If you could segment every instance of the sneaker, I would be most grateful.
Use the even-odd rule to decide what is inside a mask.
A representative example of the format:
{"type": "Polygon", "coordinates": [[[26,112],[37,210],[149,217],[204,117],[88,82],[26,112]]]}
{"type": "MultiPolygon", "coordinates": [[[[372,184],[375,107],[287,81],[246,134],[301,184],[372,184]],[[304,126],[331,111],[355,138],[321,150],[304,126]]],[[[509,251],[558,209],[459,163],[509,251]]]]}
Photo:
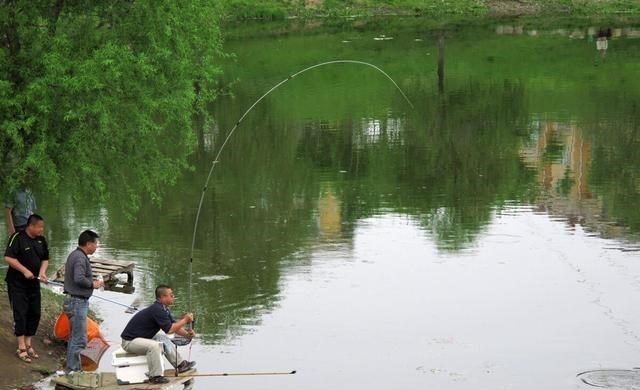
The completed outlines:
{"type": "Polygon", "coordinates": [[[182,373],[188,371],[193,368],[196,364],[196,362],[195,361],[191,361],[183,360],[177,367],[178,373],[182,373]]]}
{"type": "Polygon", "coordinates": [[[149,379],[149,383],[152,384],[165,384],[171,382],[166,377],[162,376],[154,376],[149,379]]]}

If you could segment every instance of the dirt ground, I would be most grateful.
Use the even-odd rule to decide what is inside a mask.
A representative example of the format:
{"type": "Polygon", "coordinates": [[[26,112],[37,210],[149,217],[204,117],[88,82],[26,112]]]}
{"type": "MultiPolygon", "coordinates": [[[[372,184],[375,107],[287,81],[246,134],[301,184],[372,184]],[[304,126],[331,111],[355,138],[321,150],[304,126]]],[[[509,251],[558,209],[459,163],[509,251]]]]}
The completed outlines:
{"type": "Polygon", "coordinates": [[[520,1],[498,0],[491,0],[486,3],[492,15],[512,16],[529,15],[537,14],[540,10],[540,6],[534,1],[520,1]]]}
{"type": "Polygon", "coordinates": [[[63,343],[52,341],[53,327],[61,308],[62,296],[55,296],[52,292],[42,290],[42,306],[43,314],[37,335],[34,338],[33,346],[41,358],[28,363],[23,362],[16,357],[17,342],[13,332],[12,316],[7,295],[5,283],[0,283],[0,309],[5,314],[0,317],[0,363],[0,389],[29,389],[34,388],[31,384],[40,380],[62,366],[65,350],[63,343]]]}

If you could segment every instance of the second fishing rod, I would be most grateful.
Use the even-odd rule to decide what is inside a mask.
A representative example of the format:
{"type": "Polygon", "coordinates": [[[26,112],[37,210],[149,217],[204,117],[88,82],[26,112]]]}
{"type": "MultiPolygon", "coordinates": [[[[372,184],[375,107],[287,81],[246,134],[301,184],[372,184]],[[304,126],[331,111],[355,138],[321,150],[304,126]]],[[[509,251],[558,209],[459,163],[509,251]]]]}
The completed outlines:
{"type": "MultiPolygon", "coordinates": [[[[138,310],[139,310],[136,304],[128,305],[121,302],[116,301],[97,294],[92,294],[92,297],[94,297],[114,304],[127,308],[127,313],[132,313],[138,310]]],[[[48,281],[40,280],[40,282],[45,284],[64,288],[64,284],[59,282],[52,281],[48,281]]]]}

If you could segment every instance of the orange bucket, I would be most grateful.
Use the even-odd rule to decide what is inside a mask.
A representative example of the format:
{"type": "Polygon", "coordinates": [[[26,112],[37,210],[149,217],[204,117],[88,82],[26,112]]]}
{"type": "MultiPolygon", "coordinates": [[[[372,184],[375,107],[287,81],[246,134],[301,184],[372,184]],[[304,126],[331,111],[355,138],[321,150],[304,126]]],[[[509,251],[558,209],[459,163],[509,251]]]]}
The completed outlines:
{"type": "MultiPolygon", "coordinates": [[[[68,341],[70,334],[70,328],[71,328],[69,320],[66,314],[63,311],[59,316],[54,326],[54,333],[55,337],[61,340],[68,341]]],[[[94,321],[90,318],[87,318],[87,341],[89,342],[95,338],[103,339],[99,325],[94,321]]]]}

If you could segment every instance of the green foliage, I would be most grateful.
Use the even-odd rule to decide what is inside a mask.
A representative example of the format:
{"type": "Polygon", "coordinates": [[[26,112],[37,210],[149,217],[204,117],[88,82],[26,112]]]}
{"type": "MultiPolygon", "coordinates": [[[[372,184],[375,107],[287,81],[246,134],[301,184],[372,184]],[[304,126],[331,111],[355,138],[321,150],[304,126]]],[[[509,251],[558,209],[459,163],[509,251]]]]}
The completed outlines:
{"type": "Polygon", "coordinates": [[[20,184],[28,169],[34,170],[43,191],[57,191],[60,187],[73,188],[75,198],[85,193],[93,200],[107,200],[114,192],[109,190],[117,187],[119,194],[127,194],[124,199],[117,199],[126,211],[135,211],[144,199],[159,201],[165,185],[173,183],[186,166],[194,141],[192,122],[194,114],[202,114],[206,104],[215,98],[215,78],[221,71],[215,62],[222,54],[217,8],[205,0],[194,0],[177,3],[169,1],[145,1],[77,2],[16,0],[3,3],[0,24],[4,40],[0,54],[0,109],[1,185],[11,187],[20,184]]]}
{"type": "Polygon", "coordinates": [[[276,20],[280,20],[285,18],[289,12],[293,9],[289,2],[278,0],[253,1],[247,0],[227,0],[223,2],[226,14],[232,18],[242,20],[255,19],[276,20]]]}

